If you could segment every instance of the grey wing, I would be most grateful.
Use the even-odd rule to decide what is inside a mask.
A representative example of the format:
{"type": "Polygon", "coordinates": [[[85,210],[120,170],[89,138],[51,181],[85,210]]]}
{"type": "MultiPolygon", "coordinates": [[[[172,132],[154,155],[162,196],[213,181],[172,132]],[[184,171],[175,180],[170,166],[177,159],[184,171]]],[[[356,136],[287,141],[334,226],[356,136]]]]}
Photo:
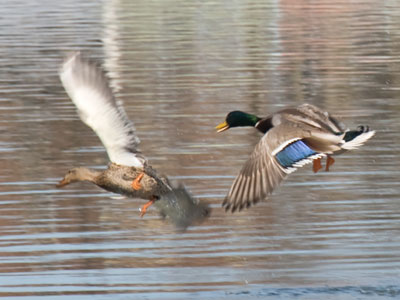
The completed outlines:
{"type": "Polygon", "coordinates": [[[134,125],[128,118],[122,106],[117,103],[108,82],[102,70],[90,62],[82,58],[79,52],[68,57],[61,67],[60,74],[60,78],[66,91],[77,108],[82,121],[94,130],[101,140],[107,151],[109,157],[112,162],[122,165],[138,167],[142,167],[146,162],[145,157],[139,153],[138,146],[141,140],[136,136],[134,125]]]}
{"type": "Polygon", "coordinates": [[[347,130],[346,126],[339,120],[328,112],[321,109],[313,105],[305,103],[297,107],[297,110],[307,116],[307,120],[311,122],[316,122],[320,126],[325,129],[335,134],[342,133],[347,130]]]}
{"type": "Polygon", "coordinates": [[[303,143],[303,147],[308,150],[299,156],[288,165],[284,166],[279,163],[276,157],[279,156],[281,152],[285,153],[285,149],[291,145],[309,138],[312,134],[309,129],[300,128],[293,123],[285,122],[278,126],[271,129],[264,135],[256,146],[253,152],[234,181],[227,195],[222,204],[226,210],[236,211],[252,205],[267,198],[273,191],[288,175],[306,164],[310,163],[317,158],[324,157],[324,153],[315,152],[303,143]]]}
{"type": "Polygon", "coordinates": [[[287,175],[287,173],[283,167],[279,165],[272,153],[279,144],[278,135],[277,137],[278,130],[274,128],[265,134],[256,146],[253,152],[234,181],[222,205],[225,206],[225,210],[231,210],[232,212],[243,209],[264,199],[278,186],[287,175]]]}

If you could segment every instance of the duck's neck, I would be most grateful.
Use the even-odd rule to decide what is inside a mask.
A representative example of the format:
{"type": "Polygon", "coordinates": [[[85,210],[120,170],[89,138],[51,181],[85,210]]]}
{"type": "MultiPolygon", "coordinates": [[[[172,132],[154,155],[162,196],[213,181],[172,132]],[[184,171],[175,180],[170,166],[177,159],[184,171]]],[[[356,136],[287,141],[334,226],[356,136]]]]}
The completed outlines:
{"type": "Polygon", "coordinates": [[[71,183],[77,182],[80,181],[88,181],[98,185],[98,181],[101,176],[102,172],[82,167],[77,167],[79,168],[74,168],[68,171],[68,172],[64,177],[57,185],[58,188],[60,188],[71,183]]]}
{"type": "Polygon", "coordinates": [[[83,167],[82,167],[75,169],[77,170],[76,175],[76,181],[88,181],[97,184],[97,182],[99,175],[103,172],[95,170],[83,167]]]}
{"type": "Polygon", "coordinates": [[[272,118],[268,118],[264,119],[259,119],[255,125],[253,126],[261,132],[265,134],[265,133],[273,127],[272,120],[272,118]]]}

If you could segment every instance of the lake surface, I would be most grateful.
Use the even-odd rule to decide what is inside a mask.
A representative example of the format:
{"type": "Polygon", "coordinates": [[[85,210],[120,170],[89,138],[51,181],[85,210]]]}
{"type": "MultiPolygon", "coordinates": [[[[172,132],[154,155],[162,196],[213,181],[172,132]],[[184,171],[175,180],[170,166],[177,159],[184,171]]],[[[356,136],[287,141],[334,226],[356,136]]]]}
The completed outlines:
{"type": "Polygon", "coordinates": [[[0,298],[5,299],[388,299],[400,297],[400,141],[400,1],[256,1],[148,1],[8,0],[0,3],[0,167],[0,298]],[[155,207],[141,220],[138,209],[144,200],[123,198],[83,182],[58,190],[55,185],[69,168],[75,166],[105,167],[107,156],[97,136],[80,121],[58,78],[57,72],[64,55],[77,49],[103,64],[129,116],[135,123],[143,151],[154,166],[174,180],[183,182],[196,198],[211,204],[212,217],[182,233],[160,218],[155,207]],[[362,149],[338,156],[330,172],[313,173],[309,164],[292,175],[268,200],[240,213],[225,213],[220,206],[233,180],[261,136],[253,128],[233,129],[217,135],[214,128],[229,111],[239,109],[263,116],[289,105],[298,105],[306,102],[315,104],[333,113],[352,128],[365,123],[378,132],[362,149]]]}

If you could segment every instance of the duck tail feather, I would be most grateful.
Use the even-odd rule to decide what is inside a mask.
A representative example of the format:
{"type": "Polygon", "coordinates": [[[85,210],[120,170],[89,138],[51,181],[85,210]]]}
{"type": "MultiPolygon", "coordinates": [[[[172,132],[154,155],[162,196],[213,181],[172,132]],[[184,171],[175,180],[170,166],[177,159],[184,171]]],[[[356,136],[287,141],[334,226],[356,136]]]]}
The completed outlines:
{"type": "Polygon", "coordinates": [[[341,147],[344,149],[349,150],[355,149],[361,146],[368,140],[373,136],[374,136],[376,132],[372,130],[373,131],[370,131],[368,126],[359,126],[356,130],[352,130],[345,133],[345,135],[343,139],[343,143],[341,147]]]}

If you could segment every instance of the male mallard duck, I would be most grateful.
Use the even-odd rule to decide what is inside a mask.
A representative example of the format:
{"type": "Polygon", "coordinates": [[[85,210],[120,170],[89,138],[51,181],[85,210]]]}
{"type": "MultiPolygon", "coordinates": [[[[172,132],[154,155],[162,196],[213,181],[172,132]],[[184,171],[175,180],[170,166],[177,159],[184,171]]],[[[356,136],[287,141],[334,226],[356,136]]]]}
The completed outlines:
{"type": "Polygon", "coordinates": [[[141,217],[145,214],[147,208],[163,195],[169,194],[174,191],[165,177],[160,177],[148,163],[146,158],[138,151],[139,140],[135,133],[134,125],[127,117],[123,108],[116,100],[103,72],[93,64],[83,59],[79,53],[75,53],[64,62],[60,71],[60,78],[67,93],[77,108],[82,121],[96,132],[105,147],[111,162],[106,170],[98,171],[82,167],[71,169],[59,183],[57,187],[62,187],[70,183],[78,181],[89,181],[108,191],[132,197],[144,198],[150,200],[141,209],[141,217]]]}
{"type": "Polygon", "coordinates": [[[328,113],[311,104],[304,104],[297,107],[284,109],[265,118],[261,118],[241,111],[233,111],[228,114],[225,121],[216,127],[217,131],[221,132],[233,127],[248,126],[255,127],[264,134],[232,185],[228,194],[222,204],[226,210],[237,211],[265,199],[286,176],[307,163],[314,162],[313,168],[316,173],[321,167],[320,158],[327,156],[326,171],[334,162],[332,155],[358,148],[374,135],[376,131],[370,131],[368,126],[360,126],[355,130],[349,130],[339,121],[328,113]]]}

